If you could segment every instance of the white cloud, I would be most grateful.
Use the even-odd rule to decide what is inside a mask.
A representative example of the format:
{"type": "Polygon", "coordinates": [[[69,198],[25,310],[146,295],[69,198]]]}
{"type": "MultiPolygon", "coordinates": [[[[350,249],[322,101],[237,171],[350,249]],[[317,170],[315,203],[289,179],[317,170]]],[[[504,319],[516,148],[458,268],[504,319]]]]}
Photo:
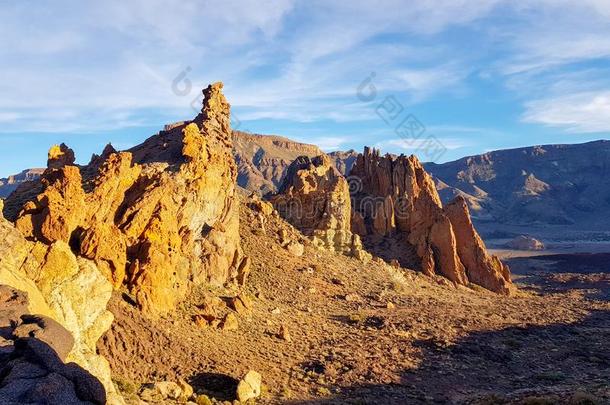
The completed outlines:
{"type": "MultiPolygon", "coordinates": [[[[0,5],[0,35],[8,46],[0,48],[0,56],[5,61],[0,68],[0,112],[1,131],[68,131],[101,130],[154,123],[142,117],[161,121],[192,117],[191,102],[207,82],[225,80],[227,96],[242,120],[277,119],[305,122],[327,119],[341,122],[375,119],[374,110],[355,99],[356,86],[374,70],[377,74],[375,85],[380,93],[393,93],[405,104],[420,103],[432,97],[456,96],[467,90],[468,79],[472,73],[505,83],[527,107],[528,122],[561,121],[532,113],[542,110],[543,101],[531,102],[542,93],[548,96],[547,104],[573,94],[596,89],[582,87],[583,80],[591,84],[591,78],[557,76],[562,66],[610,56],[610,3],[604,0],[531,0],[523,3],[504,0],[434,0],[406,3],[402,0],[355,1],[301,0],[218,0],[208,1],[184,0],[111,0],[94,4],[60,0],[51,7],[29,0],[0,5]],[[172,93],[172,80],[188,66],[192,89],[186,97],[172,93]],[[463,42],[453,41],[452,33],[443,36],[448,29],[463,29],[469,35],[463,42]],[[496,59],[489,62],[487,53],[496,52],[496,59]],[[394,37],[388,41],[376,41],[380,37],[394,37]]],[[[558,123],[575,131],[584,126],[558,123]]],[[[604,70],[594,73],[595,78],[609,75],[604,70]]]]}
{"type": "Polygon", "coordinates": [[[307,139],[307,142],[316,145],[321,149],[326,152],[335,151],[341,149],[343,145],[344,145],[349,141],[349,137],[333,136],[326,137],[318,137],[307,139]]]}
{"type": "Polygon", "coordinates": [[[389,33],[423,35],[433,35],[448,27],[467,23],[487,14],[498,1],[455,1],[443,0],[415,3],[407,7],[400,0],[383,0],[373,5],[369,1],[239,0],[211,1],[111,0],[93,5],[59,0],[52,7],[26,0],[0,6],[0,34],[10,46],[1,48],[0,55],[6,62],[0,68],[0,108],[18,112],[19,118],[1,131],[24,131],[51,128],[57,131],[72,131],[87,127],[101,130],[136,124],[147,109],[162,111],[175,118],[191,116],[189,105],[199,90],[194,88],[188,97],[178,97],[171,92],[171,82],[187,65],[192,68],[188,78],[195,88],[222,79],[230,100],[245,116],[308,121],[320,119],[345,120],[362,119],[367,113],[362,106],[352,105],[356,85],[373,69],[379,70],[378,89],[404,92],[408,99],[421,100],[445,86],[453,86],[462,74],[459,64],[437,67],[438,57],[445,55],[446,50],[407,41],[389,43],[371,41],[377,36],[389,33]],[[131,119],[109,120],[102,115],[113,116],[123,114],[131,119]],[[42,115],[51,121],[40,123],[42,115]]]}
{"type": "Polygon", "coordinates": [[[552,98],[542,99],[530,102],[526,106],[526,111],[523,117],[524,122],[540,123],[548,126],[565,128],[568,132],[583,133],[610,132],[610,90],[596,92],[587,92],[552,98]]]}

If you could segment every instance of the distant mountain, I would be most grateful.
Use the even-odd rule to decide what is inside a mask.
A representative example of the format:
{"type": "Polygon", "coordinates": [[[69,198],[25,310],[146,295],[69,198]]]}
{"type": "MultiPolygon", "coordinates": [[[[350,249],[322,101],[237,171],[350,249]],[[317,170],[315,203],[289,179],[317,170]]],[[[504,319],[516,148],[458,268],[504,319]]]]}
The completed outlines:
{"type": "Polygon", "coordinates": [[[256,191],[264,194],[271,191],[276,191],[289,165],[299,156],[306,156],[311,157],[324,154],[317,146],[297,142],[280,136],[252,134],[240,131],[233,131],[233,152],[238,168],[238,185],[250,191],[256,191]]]}
{"type": "Polygon", "coordinates": [[[461,194],[468,202],[473,216],[480,221],[490,221],[518,225],[538,224],[561,225],[580,224],[586,226],[610,222],[607,218],[610,210],[610,141],[603,140],[581,144],[537,146],[489,152],[481,155],[467,157],[443,164],[428,163],[424,166],[436,179],[436,185],[443,200],[448,201],[461,194]]]}
{"type": "Polygon", "coordinates": [[[33,180],[38,178],[42,173],[44,169],[35,168],[25,170],[18,174],[10,176],[6,178],[0,178],[0,198],[5,198],[9,196],[20,184],[24,182],[33,180]]]}

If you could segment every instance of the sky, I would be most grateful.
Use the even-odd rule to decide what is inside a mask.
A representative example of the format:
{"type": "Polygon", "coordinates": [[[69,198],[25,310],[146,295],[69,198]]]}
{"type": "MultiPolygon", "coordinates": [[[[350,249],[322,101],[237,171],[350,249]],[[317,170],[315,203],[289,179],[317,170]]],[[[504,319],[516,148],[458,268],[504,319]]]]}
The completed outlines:
{"type": "Polygon", "coordinates": [[[109,141],[118,149],[126,149],[157,133],[167,123],[193,118],[200,108],[202,87],[221,80],[232,109],[234,128],[257,133],[282,135],[300,141],[317,144],[326,151],[356,149],[369,145],[391,153],[417,154],[422,160],[442,162],[491,150],[551,143],[577,143],[610,137],[610,2],[606,0],[433,0],[423,1],[371,0],[196,0],[16,1],[0,0],[0,178],[30,167],[44,167],[48,148],[63,141],[75,150],[79,163],[85,163],[109,141]]]}

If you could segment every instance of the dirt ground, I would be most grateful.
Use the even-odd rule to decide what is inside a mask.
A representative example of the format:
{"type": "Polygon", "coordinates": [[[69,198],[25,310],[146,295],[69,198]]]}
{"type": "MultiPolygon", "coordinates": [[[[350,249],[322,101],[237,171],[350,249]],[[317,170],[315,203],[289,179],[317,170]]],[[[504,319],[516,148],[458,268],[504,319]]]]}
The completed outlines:
{"type": "Polygon", "coordinates": [[[609,280],[576,285],[564,265],[558,267],[546,262],[542,267],[520,262],[515,277],[520,289],[515,297],[503,297],[478,288],[454,287],[442,278],[432,279],[409,270],[393,268],[378,259],[366,265],[354,259],[315,248],[306,243],[304,256],[297,258],[281,246],[277,231],[285,228],[292,239],[306,242],[297,232],[278,218],[268,217],[263,228],[256,214],[243,204],[241,216],[243,249],[252,259],[252,272],[244,291],[253,298],[254,309],[238,315],[239,329],[235,332],[197,326],[193,320],[206,296],[215,295],[228,301],[239,292],[235,289],[196,290],[173,315],[155,321],[144,318],[131,304],[128,294],[116,294],[110,307],[117,319],[98,347],[110,361],[117,382],[131,403],[139,403],[138,392],[150,382],[183,379],[189,382],[198,394],[206,394],[215,401],[233,401],[237,381],[250,369],[263,375],[264,390],[258,404],[415,404],[434,403],[485,404],[508,403],[539,404],[567,403],[571,404],[610,403],[610,302],[607,294],[609,280]],[[289,341],[280,337],[281,326],[291,335],[289,341]]]}

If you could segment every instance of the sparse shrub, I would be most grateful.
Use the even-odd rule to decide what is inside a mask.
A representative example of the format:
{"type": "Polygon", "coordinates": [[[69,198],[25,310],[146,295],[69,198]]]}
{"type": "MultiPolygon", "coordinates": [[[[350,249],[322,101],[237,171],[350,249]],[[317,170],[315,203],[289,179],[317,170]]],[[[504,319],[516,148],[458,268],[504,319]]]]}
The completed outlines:
{"type": "Polygon", "coordinates": [[[558,372],[547,372],[536,375],[536,378],[539,380],[551,382],[557,382],[561,381],[565,379],[565,377],[562,373],[558,372]]]}
{"type": "Polygon", "coordinates": [[[510,348],[514,349],[518,349],[522,347],[522,343],[516,339],[510,338],[505,340],[504,341],[503,343],[510,348]]]}
{"type": "Polygon", "coordinates": [[[213,403],[210,398],[206,395],[199,395],[198,397],[197,395],[196,401],[197,405],[212,405],[213,403]]]}
{"type": "Polygon", "coordinates": [[[119,376],[115,376],[112,380],[116,388],[125,396],[132,396],[137,395],[140,388],[140,384],[119,376]]]}
{"type": "Polygon", "coordinates": [[[499,394],[492,393],[494,394],[489,394],[482,397],[474,402],[474,404],[479,405],[498,405],[505,404],[507,401],[503,395],[499,394]]]}
{"type": "Polygon", "coordinates": [[[558,400],[558,398],[554,396],[531,396],[523,399],[519,404],[522,405],[553,405],[557,404],[558,400]]]}
{"type": "Polygon", "coordinates": [[[360,313],[353,313],[348,316],[349,322],[352,324],[360,324],[364,322],[366,318],[366,317],[364,314],[360,313]]]}
{"type": "Polygon", "coordinates": [[[569,405],[601,405],[601,400],[595,396],[591,394],[585,392],[579,391],[574,394],[569,400],[569,405]]]}
{"type": "Polygon", "coordinates": [[[287,386],[283,386],[281,391],[281,395],[283,398],[288,399],[292,398],[292,393],[291,389],[287,386]]]}

